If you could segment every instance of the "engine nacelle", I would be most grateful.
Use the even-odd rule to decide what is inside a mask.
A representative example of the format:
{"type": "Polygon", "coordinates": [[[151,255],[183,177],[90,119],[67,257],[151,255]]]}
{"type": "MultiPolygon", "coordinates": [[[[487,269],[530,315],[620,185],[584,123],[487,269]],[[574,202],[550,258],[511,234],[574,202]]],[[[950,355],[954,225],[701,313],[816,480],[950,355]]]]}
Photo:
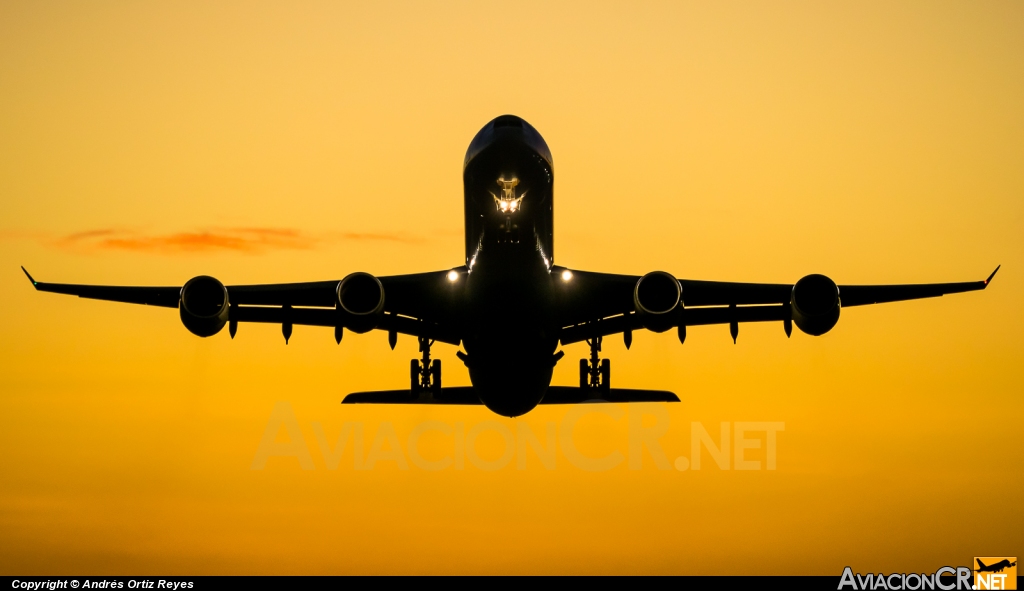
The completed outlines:
{"type": "Polygon", "coordinates": [[[380,281],[372,275],[364,272],[357,272],[349,275],[339,282],[336,295],[339,310],[343,317],[343,325],[354,332],[359,333],[365,333],[375,328],[383,315],[385,298],[384,289],[380,281]]]}
{"type": "Polygon", "coordinates": [[[225,286],[215,278],[207,276],[197,276],[186,283],[181,290],[179,305],[179,311],[182,322],[187,329],[194,334],[201,337],[208,337],[217,334],[225,325],[228,320],[229,310],[228,292],[225,286]]]}
{"type": "Polygon", "coordinates": [[[640,278],[634,290],[634,304],[636,313],[647,329],[656,332],[663,332],[671,328],[674,324],[677,309],[681,306],[682,292],[679,282],[673,275],[662,271],[656,271],[647,274],[640,278]]]}
{"type": "Polygon", "coordinates": [[[841,306],[838,287],[830,278],[819,274],[812,274],[802,278],[794,285],[791,296],[792,319],[799,329],[809,335],[818,336],[825,334],[835,326],[839,319],[841,306]]]}

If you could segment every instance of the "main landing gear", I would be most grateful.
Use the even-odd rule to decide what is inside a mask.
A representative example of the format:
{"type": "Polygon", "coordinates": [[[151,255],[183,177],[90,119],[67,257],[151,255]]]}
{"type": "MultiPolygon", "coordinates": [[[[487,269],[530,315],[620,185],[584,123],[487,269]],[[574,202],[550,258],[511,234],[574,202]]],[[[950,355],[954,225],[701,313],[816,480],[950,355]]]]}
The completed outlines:
{"type": "Polygon", "coordinates": [[[586,341],[591,349],[590,359],[580,359],[580,388],[589,388],[606,390],[610,388],[610,359],[600,359],[599,354],[601,347],[602,337],[596,337],[586,341]]]}
{"type": "Polygon", "coordinates": [[[411,391],[415,394],[425,391],[438,392],[441,388],[441,361],[437,359],[430,360],[430,348],[435,341],[420,336],[419,341],[419,349],[423,355],[421,359],[412,359],[410,365],[411,391]]]}

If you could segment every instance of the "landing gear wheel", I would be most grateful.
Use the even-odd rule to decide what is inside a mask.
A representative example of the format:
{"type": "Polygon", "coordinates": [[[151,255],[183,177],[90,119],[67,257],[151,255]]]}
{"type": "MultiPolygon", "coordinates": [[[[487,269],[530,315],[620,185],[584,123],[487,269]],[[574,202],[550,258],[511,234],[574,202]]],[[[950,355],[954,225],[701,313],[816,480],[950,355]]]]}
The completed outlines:
{"type": "Polygon", "coordinates": [[[599,353],[601,349],[602,337],[586,340],[591,350],[589,359],[580,359],[580,388],[587,388],[608,390],[610,383],[610,360],[600,358],[599,353]]]}
{"type": "Polygon", "coordinates": [[[430,348],[434,341],[420,336],[419,341],[419,347],[423,357],[419,360],[413,359],[410,363],[411,392],[417,394],[425,390],[434,391],[440,389],[441,377],[441,367],[440,360],[430,360],[430,348]]]}
{"type": "Polygon", "coordinates": [[[431,388],[436,393],[440,391],[442,382],[441,381],[441,360],[436,359],[431,362],[430,368],[431,388]]]}
{"type": "Polygon", "coordinates": [[[419,360],[413,358],[410,363],[410,368],[411,390],[413,394],[418,393],[420,388],[420,367],[419,360]]]}

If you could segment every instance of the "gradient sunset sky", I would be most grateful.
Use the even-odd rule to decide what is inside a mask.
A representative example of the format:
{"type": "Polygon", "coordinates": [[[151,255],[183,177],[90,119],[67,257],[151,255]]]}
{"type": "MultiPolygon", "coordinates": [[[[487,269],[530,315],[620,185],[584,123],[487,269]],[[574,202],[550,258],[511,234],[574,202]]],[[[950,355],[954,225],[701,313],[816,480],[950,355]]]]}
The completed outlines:
{"type": "MultiPolygon", "coordinates": [[[[1024,551],[1024,310],[1024,2],[521,2],[0,2],[0,572],[8,574],[638,573],[839,575],[847,564],[858,572],[921,572],[1024,551]],[[692,422],[716,436],[721,422],[782,421],[776,471],[720,470],[706,457],[701,471],[660,470],[648,454],[641,470],[582,471],[560,454],[552,471],[530,451],[525,468],[401,469],[393,460],[355,471],[350,444],[333,470],[318,444],[318,426],[332,445],[346,422],[362,424],[367,452],[380,429],[393,427],[401,443],[425,420],[469,429],[489,422],[542,434],[570,410],[544,406],[519,419],[503,419],[482,408],[340,406],[347,392],[404,387],[416,340],[403,336],[392,353],[385,333],[348,334],[339,347],[329,329],[298,327],[287,347],[277,326],[242,325],[236,338],[191,336],[174,311],[34,293],[19,264],[41,281],[176,286],[201,273],[235,284],[338,279],[355,270],[382,275],[446,269],[463,263],[461,164],[470,139],[488,120],[506,112],[524,117],[546,137],[555,163],[555,262],[572,268],[634,274],[663,269],[685,279],[788,282],[821,272],[844,284],[980,280],[1004,265],[987,292],[844,310],[836,329],[821,338],[785,334],[780,324],[742,325],[736,346],[723,326],[691,328],[684,346],[673,333],[636,335],[628,353],[618,336],[605,340],[615,385],[673,390],[683,402],[666,407],[671,427],[660,441],[669,459],[689,455],[692,422]],[[271,458],[262,470],[250,469],[276,402],[292,408],[315,467],[304,471],[295,458],[271,458]]],[[[580,420],[574,441],[590,457],[627,452],[628,419],[595,414],[580,420]]],[[[470,383],[453,346],[437,345],[448,386],[470,383]]],[[[585,344],[567,346],[553,383],[572,385],[585,344]]],[[[422,437],[421,454],[432,460],[453,452],[454,439],[436,431],[422,437]]],[[[494,461],[504,442],[493,428],[476,439],[479,456],[494,461]]]]}

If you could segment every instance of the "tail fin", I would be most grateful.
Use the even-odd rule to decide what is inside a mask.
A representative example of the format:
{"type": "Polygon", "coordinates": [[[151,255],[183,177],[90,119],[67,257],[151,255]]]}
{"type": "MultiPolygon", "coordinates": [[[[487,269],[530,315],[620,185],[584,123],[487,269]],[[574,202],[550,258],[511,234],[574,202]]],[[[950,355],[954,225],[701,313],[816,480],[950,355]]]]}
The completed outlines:
{"type": "Polygon", "coordinates": [[[980,559],[976,559],[980,569],[983,569],[987,568],[987,564],[986,566],[980,559]]]}

